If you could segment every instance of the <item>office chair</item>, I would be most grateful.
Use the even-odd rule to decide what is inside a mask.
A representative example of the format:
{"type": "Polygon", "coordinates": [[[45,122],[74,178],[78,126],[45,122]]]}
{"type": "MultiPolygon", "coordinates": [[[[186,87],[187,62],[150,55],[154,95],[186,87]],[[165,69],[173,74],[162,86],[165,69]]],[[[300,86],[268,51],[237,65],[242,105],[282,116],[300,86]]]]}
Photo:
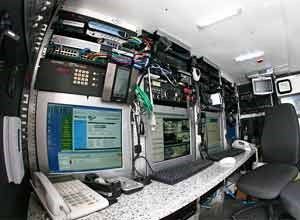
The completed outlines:
{"type": "Polygon", "coordinates": [[[251,196],[267,201],[269,218],[271,220],[275,218],[272,202],[279,196],[283,188],[297,176],[298,170],[296,166],[299,161],[299,146],[300,142],[298,117],[294,108],[291,104],[281,104],[276,106],[266,115],[262,138],[261,138],[263,162],[268,163],[252,171],[241,177],[237,184],[239,190],[251,196]]]}

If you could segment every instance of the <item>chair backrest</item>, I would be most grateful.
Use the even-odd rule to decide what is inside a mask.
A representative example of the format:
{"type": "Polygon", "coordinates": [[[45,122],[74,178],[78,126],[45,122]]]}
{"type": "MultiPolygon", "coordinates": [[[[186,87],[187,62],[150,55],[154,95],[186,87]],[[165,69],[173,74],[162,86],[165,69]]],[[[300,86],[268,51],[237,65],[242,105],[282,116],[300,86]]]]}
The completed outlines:
{"type": "Polygon", "coordinates": [[[266,115],[262,138],[262,144],[263,158],[264,162],[273,163],[278,163],[297,164],[299,160],[300,145],[300,141],[299,124],[297,114],[292,104],[281,104],[276,106],[266,115]]]}

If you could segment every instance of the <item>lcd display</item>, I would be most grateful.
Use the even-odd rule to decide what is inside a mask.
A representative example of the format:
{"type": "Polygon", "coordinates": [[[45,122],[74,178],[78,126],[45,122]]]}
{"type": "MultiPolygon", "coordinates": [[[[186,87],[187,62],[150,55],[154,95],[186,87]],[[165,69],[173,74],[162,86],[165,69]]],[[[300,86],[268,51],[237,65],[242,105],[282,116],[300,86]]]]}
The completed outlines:
{"type": "Polygon", "coordinates": [[[129,83],[130,77],[130,69],[123,67],[119,66],[117,69],[113,91],[112,97],[114,98],[118,98],[125,99],[127,96],[129,83]]]}
{"type": "Polygon", "coordinates": [[[48,160],[49,170],[53,172],[78,171],[117,168],[122,168],[122,111],[119,109],[101,108],[81,106],[48,103],[47,122],[47,138],[48,160]]]}
{"type": "Polygon", "coordinates": [[[268,77],[264,77],[266,78],[260,78],[254,79],[252,80],[253,88],[253,93],[256,95],[262,95],[269,94],[273,93],[273,89],[272,78],[268,77]]]}
{"type": "Polygon", "coordinates": [[[206,134],[207,148],[209,153],[211,153],[219,151],[223,149],[223,145],[221,139],[220,128],[219,117],[217,116],[211,116],[207,115],[206,118],[206,134]]]}
{"type": "Polygon", "coordinates": [[[189,120],[186,118],[179,118],[165,115],[161,114],[156,114],[156,129],[152,133],[152,158],[153,162],[159,162],[171,159],[185,156],[190,154],[190,129],[189,120]]]}
{"type": "Polygon", "coordinates": [[[183,156],[188,155],[190,152],[190,138],[189,121],[186,119],[172,119],[166,118],[168,119],[163,119],[163,124],[164,146],[164,159],[166,160],[183,156]]]}

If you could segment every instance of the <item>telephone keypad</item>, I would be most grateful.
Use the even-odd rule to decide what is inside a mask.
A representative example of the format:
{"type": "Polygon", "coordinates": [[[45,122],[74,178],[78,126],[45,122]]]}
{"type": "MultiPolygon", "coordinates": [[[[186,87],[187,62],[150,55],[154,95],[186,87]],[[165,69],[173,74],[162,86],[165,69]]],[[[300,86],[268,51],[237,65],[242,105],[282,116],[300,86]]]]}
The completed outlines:
{"type": "Polygon", "coordinates": [[[56,183],[55,186],[63,198],[71,207],[78,208],[83,206],[92,205],[99,201],[99,199],[94,195],[94,191],[89,188],[81,182],[78,180],[72,180],[80,183],[77,184],[77,183],[73,185],[69,184],[69,180],[68,182],[64,182],[56,183]]]}
{"type": "Polygon", "coordinates": [[[98,85],[97,80],[98,82],[98,78],[96,77],[91,78],[90,75],[97,76],[100,74],[95,72],[91,73],[87,70],[84,70],[76,68],[73,73],[73,83],[74,85],[87,86],[97,87],[98,85]]]}

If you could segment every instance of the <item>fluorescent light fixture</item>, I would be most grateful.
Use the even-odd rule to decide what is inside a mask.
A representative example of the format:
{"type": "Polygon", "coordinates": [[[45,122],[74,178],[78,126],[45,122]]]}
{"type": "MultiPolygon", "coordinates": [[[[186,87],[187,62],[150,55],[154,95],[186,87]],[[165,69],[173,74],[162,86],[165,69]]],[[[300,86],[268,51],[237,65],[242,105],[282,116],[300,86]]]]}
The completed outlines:
{"type": "Polygon", "coordinates": [[[233,17],[241,14],[242,12],[242,8],[240,7],[237,8],[229,9],[222,11],[224,12],[217,13],[213,15],[209,16],[206,18],[200,20],[197,24],[198,28],[200,28],[201,29],[212,25],[223,21],[233,17]]]}
{"type": "Polygon", "coordinates": [[[10,38],[16,41],[18,41],[20,38],[21,37],[14,32],[10,30],[6,30],[4,33],[4,35],[5,35],[10,38]]]}
{"type": "Polygon", "coordinates": [[[237,62],[241,62],[253,59],[262,57],[263,55],[264,57],[264,51],[256,50],[258,51],[249,52],[245,54],[240,55],[234,59],[237,62]]]}

